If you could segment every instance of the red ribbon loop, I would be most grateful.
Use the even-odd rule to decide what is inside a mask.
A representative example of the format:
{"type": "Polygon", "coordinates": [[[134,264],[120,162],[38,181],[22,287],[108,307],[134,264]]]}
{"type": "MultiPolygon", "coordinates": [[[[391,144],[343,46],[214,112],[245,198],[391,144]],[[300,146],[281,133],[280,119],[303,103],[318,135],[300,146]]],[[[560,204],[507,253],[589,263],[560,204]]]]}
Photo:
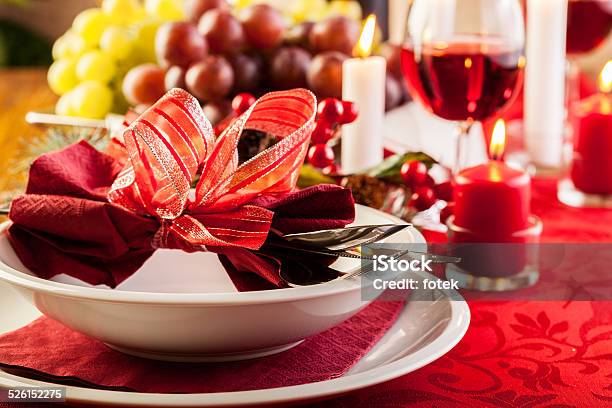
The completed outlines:
{"type": "Polygon", "coordinates": [[[248,203],[256,197],[267,194],[288,193],[294,189],[307,151],[316,111],[316,99],[312,93],[304,89],[265,94],[246,112],[234,121],[221,136],[217,139],[197,100],[185,91],[174,88],[144,113],[124,131],[124,142],[128,157],[127,164],[116,179],[108,196],[109,201],[137,213],[157,217],[162,224],[153,241],[153,247],[198,250],[205,246],[260,248],[265,241],[270,228],[273,212],[248,203]],[[237,144],[244,129],[251,129],[273,134],[281,139],[277,144],[238,167],[237,144]],[[201,168],[201,175],[195,190],[195,200],[190,200],[191,186],[201,168]]]}

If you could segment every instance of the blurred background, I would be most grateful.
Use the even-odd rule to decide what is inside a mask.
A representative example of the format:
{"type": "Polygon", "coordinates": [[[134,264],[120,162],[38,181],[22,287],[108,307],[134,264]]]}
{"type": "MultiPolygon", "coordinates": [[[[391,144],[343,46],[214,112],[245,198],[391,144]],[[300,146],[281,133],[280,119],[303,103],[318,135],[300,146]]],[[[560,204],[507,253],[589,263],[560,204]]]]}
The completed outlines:
{"type": "MultiPolygon", "coordinates": [[[[93,6],[99,5],[101,1],[89,0],[0,0],[0,67],[4,68],[14,66],[34,66],[47,65],[51,63],[51,44],[68,29],[78,13],[93,6]]],[[[389,30],[391,39],[401,37],[399,31],[403,22],[403,11],[410,0],[360,0],[365,12],[374,11],[385,16],[390,15],[389,30]],[[386,12],[391,9],[391,13],[386,12]]],[[[608,38],[606,45],[597,49],[594,53],[581,57],[579,63],[582,69],[595,75],[602,65],[612,54],[612,38],[608,38]]],[[[286,0],[282,3],[303,2],[303,0],[286,0]]],[[[272,0],[268,3],[279,3],[279,0],[272,0]]]]}

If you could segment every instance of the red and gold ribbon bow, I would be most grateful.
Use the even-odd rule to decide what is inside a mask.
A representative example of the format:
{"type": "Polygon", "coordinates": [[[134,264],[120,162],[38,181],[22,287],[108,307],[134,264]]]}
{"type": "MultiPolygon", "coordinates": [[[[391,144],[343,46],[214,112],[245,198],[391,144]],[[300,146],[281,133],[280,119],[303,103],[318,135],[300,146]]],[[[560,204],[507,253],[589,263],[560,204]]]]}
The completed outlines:
{"type": "Polygon", "coordinates": [[[126,166],[117,177],[108,196],[109,201],[137,213],[157,217],[162,224],[153,241],[153,247],[199,250],[206,246],[241,247],[252,249],[259,249],[267,238],[273,215],[269,210],[248,203],[261,194],[287,193],[295,188],[300,168],[306,155],[316,112],[316,99],[312,93],[303,89],[266,94],[241,116],[217,139],[197,100],[184,90],[173,89],[145,112],[124,131],[124,142],[128,157],[126,166]],[[251,129],[273,134],[281,139],[278,143],[238,167],[237,146],[243,129],[251,129]],[[200,178],[193,195],[191,186],[199,172],[200,178]]]}

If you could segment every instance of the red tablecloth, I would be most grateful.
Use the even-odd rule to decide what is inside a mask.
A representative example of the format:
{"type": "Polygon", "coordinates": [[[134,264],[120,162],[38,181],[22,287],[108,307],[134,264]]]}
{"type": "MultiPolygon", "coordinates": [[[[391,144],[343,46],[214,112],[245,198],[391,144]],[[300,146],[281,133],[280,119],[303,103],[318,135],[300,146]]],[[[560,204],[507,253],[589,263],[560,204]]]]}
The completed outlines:
{"type": "MultiPolygon", "coordinates": [[[[452,351],[435,362],[415,372],[395,380],[339,398],[319,403],[309,407],[356,408],[446,407],[455,406],[525,408],[597,407],[612,406],[612,302],[471,302],[472,321],[466,336],[452,351]]],[[[543,219],[545,225],[543,239],[549,242],[612,242],[612,211],[572,209],[562,205],[556,199],[555,181],[536,179],[534,188],[533,211],[543,219]]],[[[439,241],[444,237],[428,234],[429,239],[439,241]]]]}
{"type": "MultiPolygon", "coordinates": [[[[373,408],[482,406],[487,407],[597,407],[612,406],[612,302],[476,302],[470,302],[472,318],[469,330],[463,340],[448,354],[435,362],[415,372],[390,382],[337,399],[315,405],[321,407],[373,408]]],[[[532,211],[544,221],[543,240],[547,242],[612,242],[612,210],[572,209],[556,201],[556,183],[551,180],[535,180],[532,211]]],[[[430,240],[438,241],[444,237],[427,234],[430,240]]]]}

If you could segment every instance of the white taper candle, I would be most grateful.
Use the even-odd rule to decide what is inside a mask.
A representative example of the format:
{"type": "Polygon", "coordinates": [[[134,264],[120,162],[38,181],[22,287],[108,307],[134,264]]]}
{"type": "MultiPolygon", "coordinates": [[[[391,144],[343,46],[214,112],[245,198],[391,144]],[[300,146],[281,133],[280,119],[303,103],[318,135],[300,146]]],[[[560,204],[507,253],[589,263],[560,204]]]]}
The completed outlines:
{"type": "Polygon", "coordinates": [[[567,0],[527,0],[527,36],[525,92],[525,143],[532,162],[537,166],[547,168],[558,168],[561,160],[565,117],[566,49],[567,11],[568,4],[567,0]]]}
{"type": "Polygon", "coordinates": [[[383,139],[385,107],[386,61],[382,56],[368,56],[371,50],[375,24],[375,19],[369,18],[370,24],[366,23],[359,45],[362,49],[356,53],[362,57],[347,59],[343,65],[343,100],[354,102],[358,106],[359,114],[357,120],[351,124],[342,127],[342,172],[346,174],[359,173],[377,165],[383,160],[383,139]]]}

